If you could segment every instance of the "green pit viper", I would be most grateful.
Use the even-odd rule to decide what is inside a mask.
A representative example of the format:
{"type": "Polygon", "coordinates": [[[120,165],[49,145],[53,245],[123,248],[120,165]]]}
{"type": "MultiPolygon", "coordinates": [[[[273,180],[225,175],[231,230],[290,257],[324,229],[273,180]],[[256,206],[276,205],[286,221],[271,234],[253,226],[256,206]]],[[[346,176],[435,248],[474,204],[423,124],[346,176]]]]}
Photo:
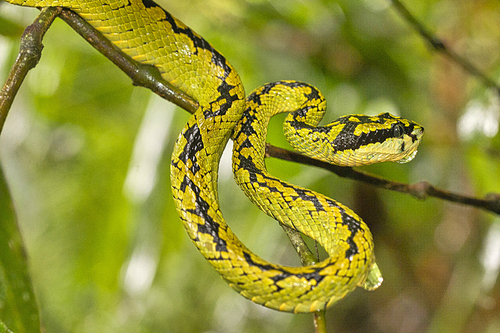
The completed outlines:
{"type": "Polygon", "coordinates": [[[347,207],[319,193],[287,183],[272,176],[266,171],[264,162],[265,142],[269,118],[277,113],[290,112],[285,121],[284,132],[292,147],[306,155],[343,166],[355,166],[384,161],[406,162],[414,157],[424,129],[414,122],[385,113],[377,116],[350,115],[342,117],[328,125],[317,127],[325,111],[326,103],[322,94],[310,85],[294,81],[275,82],[258,88],[245,99],[244,89],[238,74],[228,61],[204,39],[151,0],[6,0],[14,4],[36,7],[61,6],[73,10],[126,54],[138,62],[156,66],[165,80],[197,101],[200,105],[181,132],[176,142],[171,161],[171,184],[176,207],[189,236],[198,249],[234,290],[254,302],[273,309],[291,312],[311,312],[324,309],[343,297],[358,286],[371,290],[379,286],[383,279],[374,258],[372,235],[363,220],[347,207]],[[254,203],[281,223],[301,232],[317,241],[329,254],[328,258],[314,265],[303,267],[288,267],[270,263],[253,254],[234,234],[224,220],[219,204],[217,183],[219,160],[229,138],[234,140],[233,167],[236,181],[254,203]]]}

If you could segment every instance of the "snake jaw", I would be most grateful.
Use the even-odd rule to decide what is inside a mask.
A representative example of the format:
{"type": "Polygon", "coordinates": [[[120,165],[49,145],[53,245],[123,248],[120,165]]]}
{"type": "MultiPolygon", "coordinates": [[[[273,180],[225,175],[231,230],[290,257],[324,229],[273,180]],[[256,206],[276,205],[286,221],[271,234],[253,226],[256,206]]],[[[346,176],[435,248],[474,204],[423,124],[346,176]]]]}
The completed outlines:
{"type": "Polygon", "coordinates": [[[418,151],[416,148],[412,153],[396,161],[398,163],[402,164],[407,163],[414,159],[418,151]]]}
{"type": "Polygon", "coordinates": [[[375,262],[369,272],[367,277],[362,287],[367,290],[371,291],[376,289],[381,285],[383,281],[383,277],[381,272],[377,264],[375,262]]]}

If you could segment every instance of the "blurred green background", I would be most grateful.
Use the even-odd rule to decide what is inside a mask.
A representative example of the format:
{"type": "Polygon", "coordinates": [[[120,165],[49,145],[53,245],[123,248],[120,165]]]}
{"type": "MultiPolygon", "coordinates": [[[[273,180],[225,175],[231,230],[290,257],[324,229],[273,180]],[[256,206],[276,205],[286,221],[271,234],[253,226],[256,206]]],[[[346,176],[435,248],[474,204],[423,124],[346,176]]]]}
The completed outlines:
{"type": "MultiPolygon", "coordinates": [[[[169,161],[174,140],[190,115],[142,88],[133,87],[130,80],[59,19],[46,35],[41,62],[28,76],[10,112],[0,140],[0,162],[11,193],[24,243],[36,298],[45,332],[313,332],[312,316],[281,313],[255,305],[231,290],[191,244],[173,208],[169,182],[169,161]]],[[[432,51],[386,1],[268,0],[186,0],[160,4],[212,43],[236,67],[248,92],[265,83],[282,79],[302,80],[318,87],[326,95],[329,107],[326,118],[331,120],[343,114],[391,112],[417,121],[425,127],[424,141],[415,160],[403,165],[383,163],[362,169],[385,178],[405,182],[427,181],[447,190],[481,197],[491,192],[500,192],[499,96],[441,55],[432,51]]],[[[359,289],[327,311],[328,332],[500,332],[500,219],[492,214],[435,199],[420,200],[341,178],[318,169],[268,158],[267,163],[271,173],[288,181],[318,190],[348,205],[366,220],[374,234],[378,262],[386,280],[374,293],[359,289]]],[[[458,53],[463,55],[495,80],[500,75],[500,4],[493,0],[473,1],[406,1],[409,10],[458,53]]],[[[298,258],[279,226],[249,203],[232,180],[229,154],[221,161],[220,186],[222,210],[231,227],[250,249],[272,261],[299,266],[298,258]]],[[[18,51],[21,30],[33,20],[39,11],[0,2],[0,78],[3,83],[18,51]]],[[[286,148],[279,118],[272,121],[268,142],[286,148]]]]}

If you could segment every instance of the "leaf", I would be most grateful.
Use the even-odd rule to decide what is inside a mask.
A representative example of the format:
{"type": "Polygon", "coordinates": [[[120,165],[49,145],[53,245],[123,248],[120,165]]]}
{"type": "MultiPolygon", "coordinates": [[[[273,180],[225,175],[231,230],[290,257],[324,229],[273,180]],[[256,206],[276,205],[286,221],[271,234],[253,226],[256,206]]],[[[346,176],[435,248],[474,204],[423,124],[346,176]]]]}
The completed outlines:
{"type": "Polygon", "coordinates": [[[17,225],[10,195],[2,172],[0,170],[0,332],[14,332],[18,333],[31,332],[40,332],[40,328],[39,315],[29,274],[26,256],[23,248],[22,239],[17,225]]]}

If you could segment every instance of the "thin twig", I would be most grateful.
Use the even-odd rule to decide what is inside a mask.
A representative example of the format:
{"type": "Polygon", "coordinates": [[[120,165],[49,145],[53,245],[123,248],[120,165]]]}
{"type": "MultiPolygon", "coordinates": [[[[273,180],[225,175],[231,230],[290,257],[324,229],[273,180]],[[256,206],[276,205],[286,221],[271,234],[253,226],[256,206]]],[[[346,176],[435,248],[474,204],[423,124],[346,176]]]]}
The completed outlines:
{"type": "Polygon", "coordinates": [[[326,320],[325,316],[326,312],[323,310],[314,313],[314,321],[315,333],[325,333],[327,332],[326,327],[326,320]]]}
{"type": "Polygon", "coordinates": [[[16,95],[28,72],[37,65],[43,48],[42,41],[44,35],[51,25],[54,20],[61,11],[60,7],[44,8],[34,22],[25,29],[20,41],[20,50],[14,64],[0,93],[0,132],[1,132],[11,106],[16,95]]]}
{"type": "Polygon", "coordinates": [[[496,82],[481,71],[469,61],[455,52],[455,51],[451,49],[440,39],[430,32],[430,30],[423,25],[420,21],[416,19],[400,0],[392,0],[393,6],[397,11],[436,51],[445,55],[471,75],[478,77],[485,85],[495,90],[500,97],[500,87],[496,82]]]}
{"type": "Polygon", "coordinates": [[[427,182],[424,181],[413,184],[407,184],[385,179],[359,171],[349,167],[341,167],[324,162],[281,148],[266,144],[266,157],[273,157],[285,160],[318,167],[328,170],[341,177],[348,178],[360,181],[382,188],[408,194],[420,199],[424,199],[428,197],[434,197],[453,202],[471,206],[495,213],[500,215],[500,194],[490,193],[483,199],[473,197],[449,192],[435,187],[427,182]]]}
{"type": "Polygon", "coordinates": [[[313,265],[319,261],[314,254],[310,250],[303,240],[300,233],[293,229],[285,225],[280,224],[287,235],[299,256],[303,266],[313,265]]]}
{"type": "MultiPolygon", "coordinates": [[[[281,225],[283,229],[289,238],[293,246],[298,254],[300,259],[303,266],[313,265],[320,260],[313,254],[305,243],[300,233],[293,229],[284,225],[281,225]]],[[[314,313],[314,325],[316,333],[326,333],[326,326],[325,311],[323,310],[314,313]]]]}

